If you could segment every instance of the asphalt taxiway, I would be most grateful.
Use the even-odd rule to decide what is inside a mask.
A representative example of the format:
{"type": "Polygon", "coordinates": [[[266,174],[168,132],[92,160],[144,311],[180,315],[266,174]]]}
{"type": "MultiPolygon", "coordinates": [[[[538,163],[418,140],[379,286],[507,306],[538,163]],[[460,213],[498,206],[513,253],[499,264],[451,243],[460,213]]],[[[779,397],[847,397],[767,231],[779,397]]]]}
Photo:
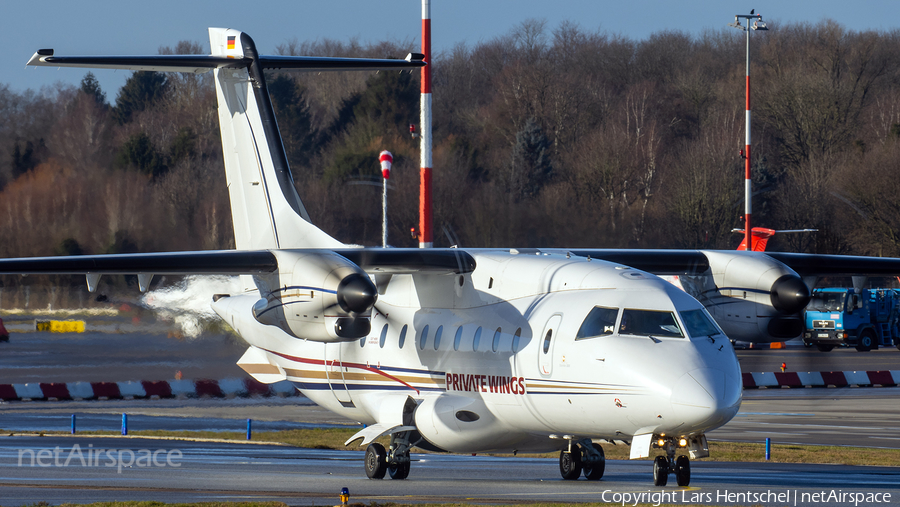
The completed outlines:
{"type": "Polygon", "coordinates": [[[762,463],[693,463],[691,487],[652,487],[650,461],[609,461],[603,481],[564,481],[559,476],[557,459],[416,454],[408,480],[367,480],[362,468],[363,452],[300,449],[280,446],[134,439],[59,437],[7,437],[0,440],[0,497],[4,506],[26,505],[42,500],[49,503],[110,501],[115,499],[152,500],[171,502],[277,500],[293,505],[334,504],[342,487],[349,488],[353,502],[454,502],[499,503],[545,501],[567,502],[606,501],[614,502],[624,494],[667,492],[666,502],[675,503],[699,499],[701,504],[783,504],[800,505],[848,505],[844,502],[801,501],[821,492],[879,494],[894,506],[900,499],[900,468],[762,463]],[[108,452],[93,463],[86,458],[89,443],[92,451],[107,450],[129,462],[129,451],[137,456],[145,450],[159,459],[120,467],[107,457],[108,452]],[[772,494],[789,495],[779,502],[755,501],[772,494]],[[30,458],[44,450],[43,462],[30,458]],[[77,447],[79,453],[69,459],[77,447]]]}

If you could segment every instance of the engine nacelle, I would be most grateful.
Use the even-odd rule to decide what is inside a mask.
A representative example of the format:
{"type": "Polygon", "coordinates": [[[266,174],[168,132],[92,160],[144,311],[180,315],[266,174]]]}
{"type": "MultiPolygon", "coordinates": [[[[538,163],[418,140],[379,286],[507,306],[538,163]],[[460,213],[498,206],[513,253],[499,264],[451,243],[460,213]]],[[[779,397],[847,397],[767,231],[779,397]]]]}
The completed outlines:
{"type": "Polygon", "coordinates": [[[278,327],[294,337],[325,342],[351,341],[368,335],[371,329],[371,310],[377,298],[377,289],[363,270],[342,256],[329,252],[293,250],[275,250],[274,254],[278,262],[278,270],[274,275],[254,278],[263,297],[252,308],[254,318],[260,323],[278,327]]]}
{"type": "Polygon", "coordinates": [[[704,251],[709,263],[715,287],[714,292],[707,290],[705,296],[708,302],[698,297],[711,312],[731,339],[754,341],[774,341],[794,338],[802,333],[804,323],[798,315],[808,304],[810,297],[809,289],[797,273],[782,263],[762,253],[735,251],[704,251]]]}

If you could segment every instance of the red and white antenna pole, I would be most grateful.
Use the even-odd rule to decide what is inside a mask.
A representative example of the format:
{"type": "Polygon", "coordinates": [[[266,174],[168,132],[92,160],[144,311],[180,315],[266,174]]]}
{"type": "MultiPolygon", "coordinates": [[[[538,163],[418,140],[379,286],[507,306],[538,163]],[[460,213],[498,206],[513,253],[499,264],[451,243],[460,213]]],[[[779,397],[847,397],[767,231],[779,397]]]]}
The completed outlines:
{"type": "Polygon", "coordinates": [[[421,131],[420,142],[420,192],[419,215],[419,248],[433,248],[432,223],[432,115],[431,107],[432,103],[431,82],[431,17],[430,0],[422,0],[422,52],[427,65],[421,69],[420,126],[421,131]]]}
{"type": "Polygon", "coordinates": [[[745,154],[745,223],[744,225],[745,231],[746,251],[752,250],[752,232],[751,219],[752,209],[751,166],[751,113],[750,90],[750,60],[749,49],[750,27],[750,20],[748,17],[747,24],[746,35],[747,39],[746,50],[746,99],[745,154]]]}
{"type": "Polygon", "coordinates": [[[742,154],[745,161],[745,220],[744,227],[746,250],[752,250],[752,227],[751,223],[752,207],[751,166],[751,113],[750,90],[750,57],[749,46],[751,29],[764,31],[768,30],[765,22],[763,22],[760,15],[751,10],[750,15],[735,15],[735,22],[728,25],[746,32],[746,71],[745,76],[746,80],[745,133],[745,148],[742,154]],[[740,19],[747,19],[746,28],[741,24],[740,19]],[[752,26],[750,20],[754,20],[752,26]]]}

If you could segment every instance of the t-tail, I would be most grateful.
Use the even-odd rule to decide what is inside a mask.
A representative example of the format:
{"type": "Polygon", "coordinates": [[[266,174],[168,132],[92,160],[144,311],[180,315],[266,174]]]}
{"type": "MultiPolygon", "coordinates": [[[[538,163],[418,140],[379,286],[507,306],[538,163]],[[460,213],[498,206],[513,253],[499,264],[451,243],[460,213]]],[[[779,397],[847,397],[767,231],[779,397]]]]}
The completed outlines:
{"type": "Polygon", "coordinates": [[[76,67],[200,73],[213,71],[217,94],[219,119],[226,176],[230,199],[236,248],[240,250],[303,248],[335,248],[344,245],[313,225],[295,187],[267,89],[264,69],[275,69],[282,71],[393,70],[412,70],[424,66],[423,55],[411,54],[404,60],[282,56],[260,56],[251,37],[245,33],[233,29],[209,28],[211,55],[99,56],[54,56],[54,50],[39,50],[27,65],[59,67],[76,67]]]}
{"type": "MultiPolygon", "coordinates": [[[[756,227],[751,229],[751,251],[765,251],[766,249],[768,240],[777,233],[790,233],[817,232],[819,229],[785,230],[775,230],[756,227]]],[[[746,250],[746,237],[744,237],[736,250],[741,251],[746,250]]],[[[744,234],[745,229],[733,229],[732,232],[744,234]]]]}

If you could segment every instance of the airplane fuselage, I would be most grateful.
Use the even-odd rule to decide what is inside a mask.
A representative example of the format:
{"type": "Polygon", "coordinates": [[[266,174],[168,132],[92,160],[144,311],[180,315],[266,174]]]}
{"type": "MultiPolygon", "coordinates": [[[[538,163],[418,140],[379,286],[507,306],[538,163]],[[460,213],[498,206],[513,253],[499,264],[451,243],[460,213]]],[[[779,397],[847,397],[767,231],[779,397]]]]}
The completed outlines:
{"type": "MultiPolygon", "coordinates": [[[[262,325],[251,317],[249,308],[259,295],[234,296],[220,300],[213,307],[273,366],[315,403],[350,419],[370,425],[385,419],[384,408],[404,405],[400,400],[412,399],[417,406],[407,419],[431,445],[454,452],[515,451],[542,452],[566,447],[564,436],[627,441],[641,433],[698,436],[727,422],[737,412],[741,397],[741,374],[732,346],[722,333],[692,337],[680,317],[681,312],[703,310],[697,301],[658,277],[622,265],[557,255],[498,252],[475,253],[478,268],[467,275],[393,275],[375,307],[370,336],[350,342],[322,343],[294,338],[275,326],[262,325]],[[631,333],[621,328],[626,309],[678,315],[677,333],[631,333]],[[615,319],[598,335],[575,338],[593,308],[601,308],[615,319]]],[[[267,367],[259,359],[248,371],[267,367]]]]}

